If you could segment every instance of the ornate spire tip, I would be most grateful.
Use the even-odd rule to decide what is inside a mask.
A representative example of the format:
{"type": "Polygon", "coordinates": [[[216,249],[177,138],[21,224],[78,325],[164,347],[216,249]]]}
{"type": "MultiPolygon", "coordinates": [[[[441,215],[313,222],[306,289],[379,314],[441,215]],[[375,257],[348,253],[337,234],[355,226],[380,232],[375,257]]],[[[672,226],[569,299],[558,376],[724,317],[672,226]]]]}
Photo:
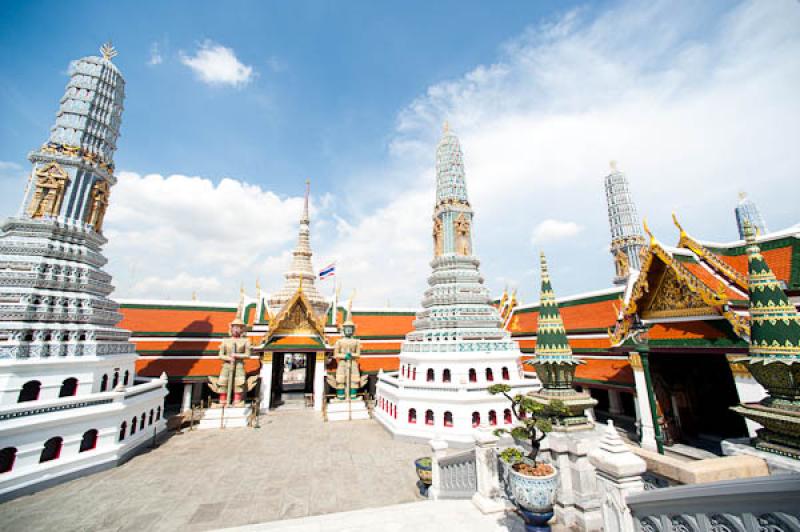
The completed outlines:
{"type": "Polygon", "coordinates": [[[118,55],[118,51],[114,48],[110,40],[101,46],[100,51],[104,59],[110,61],[118,55]]]}

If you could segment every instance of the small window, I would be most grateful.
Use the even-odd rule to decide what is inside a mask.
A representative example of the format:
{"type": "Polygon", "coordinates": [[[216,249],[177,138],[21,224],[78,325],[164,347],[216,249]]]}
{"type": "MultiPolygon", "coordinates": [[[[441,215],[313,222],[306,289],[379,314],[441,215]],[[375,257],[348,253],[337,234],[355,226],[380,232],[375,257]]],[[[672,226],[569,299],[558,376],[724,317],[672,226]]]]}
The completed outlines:
{"type": "Polygon", "coordinates": [[[123,383],[124,385],[128,385],[130,376],[129,371],[126,370],[124,374],[123,383]]]}
{"type": "Polygon", "coordinates": [[[426,380],[429,382],[433,382],[435,379],[434,369],[428,369],[427,372],[426,380]]]}
{"type": "Polygon", "coordinates": [[[60,457],[63,441],[62,437],[55,437],[46,441],[40,457],[40,463],[54,460],[60,457]]]}
{"type": "Polygon", "coordinates": [[[434,423],[434,416],[433,411],[429,409],[429,410],[426,411],[425,417],[425,421],[426,425],[433,425],[434,423]]]}
{"type": "Polygon", "coordinates": [[[497,415],[495,410],[490,410],[489,413],[489,424],[495,426],[493,425],[497,425],[497,415]]]}
{"type": "Polygon", "coordinates": [[[32,380],[25,383],[20,391],[18,399],[19,403],[23,402],[34,401],[38,399],[39,397],[41,386],[41,382],[36,380],[32,380]]]}
{"type": "Polygon", "coordinates": [[[102,392],[106,391],[108,386],[108,375],[104,374],[101,379],[100,390],[102,392]]]}
{"type": "Polygon", "coordinates": [[[416,422],[416,409],[412,408],[408,410],[408,423],[415,424],[416,422]]]}
{"type": "Polygon", "coordinates": [[[447,427],[452,427],[453,425],[453,421],[452,412],[448,411],[447,410],[444,414],[444,426],[447,427]]]}
{"type": "Polygon", "coordinates": [[[442,378],[443,382],[448,383],[452,382],[451,381],[451,373],[449,369],[444,369],[443,372],[442,378]]]}
{"type": "Polygon", "coordinates": [[[405,377],[405,365],[401,365],[401,376],[404,377],[405,377]]]}
{"type": "Polygon", "coordinates": [[[146,420],[146,413],[144,412],[142,412],[140,419],[140,424],[139,429],[142,430],[144,429],[146,420]]]}
{"type": "Polygon", "coordinates": [[[470,368],[469,371],[469,382],[477,382],[477,376],[476,371],[474,368],[470,368]]]}
{"type": "Polygon", "coordinates": [[[477,428],[480,424],[480,416],[479,412],[473,412],[472,415],[472,426],[477,428]]]}
{"type": "Polygon", "coordinates": [[[161,419],[161,408],[160,405],[157,409],[156,414],[156,421],[157,421],[161,419]]]}
{"type": "Polygon", "coordinates": [[[412,380],[416,380],[416,378],[417,370],[415,366],[413,369],[413,376],[412,380]]]}
{"type": "Polygon", "coordinates": [[[127,426],[127,422],[123,422],[120,427],[119,437],[119,441],[123,441],[125,439],[126,435],[127,426]]]}
{"type": "Polygon", "coordinates": [[[510,409],[505,409],[504,412],[504,423],[507,424],[511,424],[512,422],[512,413],[510,409]]]}
{"type": "Polygon", "coordinates": [[[486,368],[485,373],[487,382],[493,382],[493,372],[491,368],[486,368]]]}
{"type": "Polygon", "coordinates": [[[148,425],[152,425],[154,416],[154,411],[152,408],[149,413],[148,421],[148,425]]]}
{"type": "Polygon", "coordinates": [[[59,393],[59,397],[68,397],[75,396],[77,392],[78,385],[78,381],[75,377],[71,377],[63,380],[59,393]]]}
{"type": "Polygon", "coordinates": [[[510,380],[510,376],[509,371],[507,367],[503,367],[501,371],[502,371],[502,379],[505,380],[510,380]]]}
{"type": "Polygon", "coordinates": [[[91,450],[96,448],[98,432],[96,429],[91,429],[83,434],[80,447],[79,452],[83,452],[91,450]]]}
{"type": "Polygon", "coordinates": [[[135,415],[132,419],[131,424],[131,429],[130,434],[132,435],[136,433],[137,427],[137,418],[135,415]]]}
{"type": "Polygon", "coordinates": [[[119,383],[119,373],[117,370],[114,374],[112,385],[112,389],[116,389],[119,383]]]}
{"type": "Polygon", "coordinates": [[[13,447],[7,447],[0,450],[0,474],[8,472],[12,470],[15,462],[16,457],[17,449],[13,447]]]}

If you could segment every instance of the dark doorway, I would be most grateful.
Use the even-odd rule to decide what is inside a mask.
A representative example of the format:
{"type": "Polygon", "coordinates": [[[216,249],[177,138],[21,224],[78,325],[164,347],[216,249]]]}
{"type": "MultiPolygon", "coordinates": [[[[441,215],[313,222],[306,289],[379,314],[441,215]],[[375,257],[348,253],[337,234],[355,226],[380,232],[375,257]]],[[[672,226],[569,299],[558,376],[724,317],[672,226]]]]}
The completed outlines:
{"type": "Polygon", "coordinates": [[[297,407],[304,407],[307,394],[313,394],[314,388],[314,374],[316,357],[314,352],[306,353],[282,353],[274,352],[272,360],[272,382],[270,404],[270,408],[278,408],[289,403],[297,407]]]}
{"type": "Polygon", "coordinates": [[[717,452],[721,439],[746,436],[747,432],[743,418],[729,409],[738,403],[738,397],[733,376],[724,354],[701,353],[673,354],[655,353],[650,355],[653,384],[659,408],[665,420],[667,441],[685,443],[717,452]]]}

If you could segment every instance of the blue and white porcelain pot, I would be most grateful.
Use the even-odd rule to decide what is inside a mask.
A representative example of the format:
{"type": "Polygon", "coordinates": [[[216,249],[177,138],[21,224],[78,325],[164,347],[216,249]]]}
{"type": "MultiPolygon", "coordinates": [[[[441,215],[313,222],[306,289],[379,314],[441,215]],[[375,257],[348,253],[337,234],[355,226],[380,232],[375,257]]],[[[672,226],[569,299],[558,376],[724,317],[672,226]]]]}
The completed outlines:
{"type": "MultiPolygon", "coordinates": [[[[530,476],[519,473],[513,469],[510,465],[506,464],[511,493],[517,505],[530,512],[543,513],[552,511],[558,487],[558,472],[554,467],[552,474],[545,476],[530,476]]],[[[527,463],[532,464],[527,458],[522,460],[527,463]]]]}

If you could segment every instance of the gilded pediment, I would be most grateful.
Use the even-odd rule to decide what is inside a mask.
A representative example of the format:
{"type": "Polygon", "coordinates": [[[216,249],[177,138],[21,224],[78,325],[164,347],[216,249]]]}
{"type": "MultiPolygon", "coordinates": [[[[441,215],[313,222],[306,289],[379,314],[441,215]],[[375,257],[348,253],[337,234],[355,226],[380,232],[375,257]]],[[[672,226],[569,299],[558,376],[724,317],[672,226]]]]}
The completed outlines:
{"type": "Polygon", "coordinates": [[[717,313],[714,308],[708,305],[689,285],[686,281],[680,278],[672,268],[667,267],[660,270],[660,274],[656,280],[651,279],[648,284],[655,287],[654,291],[646,296],[646,300],[642,306],[641,316],[645,319],[675,317],[685,317],[703,315],[712,315],[717,313]]]}

